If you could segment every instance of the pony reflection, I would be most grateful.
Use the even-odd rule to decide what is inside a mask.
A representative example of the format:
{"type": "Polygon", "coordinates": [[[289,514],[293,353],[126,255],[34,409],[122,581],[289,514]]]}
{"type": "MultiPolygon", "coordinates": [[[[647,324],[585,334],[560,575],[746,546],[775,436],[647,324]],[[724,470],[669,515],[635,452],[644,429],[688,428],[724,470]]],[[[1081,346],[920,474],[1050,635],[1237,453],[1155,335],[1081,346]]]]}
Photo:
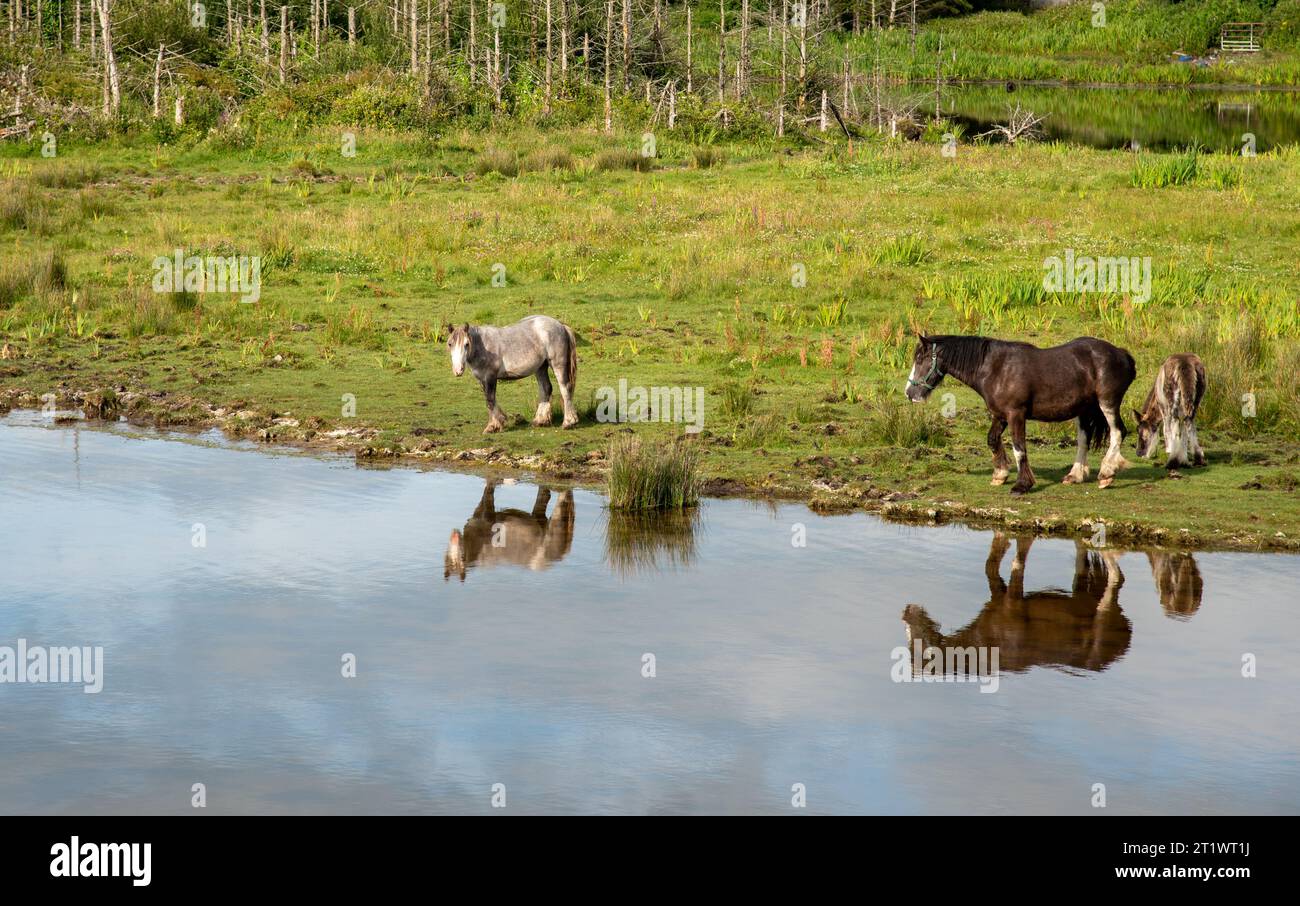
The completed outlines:
{"type": "Polygon", "coordinates": [[[537,571],[546,569],[566,556],[571,550],[574,533],[574,508],[571,491],[567,489],[558,492],[558,499],[551,515],[546,516],[552,490],[540,485],[531,511],[510,508],[497,510],[494,497],[497,480],[487,479],[480,503],[460,530],[452,529],[444,562],[444,580],[455,574],[464,582],[467,568],[511,565],[537,571]]]}
{"type": "Polygon", "coordinates": [[[1154,584],[1165,614],[1170,618],[1187,620],[1200,609],[1203,593],[1203,581],[1194,557],[1190,553],[1150,551],[1146,554],[1151,566],[1154,584]]]}

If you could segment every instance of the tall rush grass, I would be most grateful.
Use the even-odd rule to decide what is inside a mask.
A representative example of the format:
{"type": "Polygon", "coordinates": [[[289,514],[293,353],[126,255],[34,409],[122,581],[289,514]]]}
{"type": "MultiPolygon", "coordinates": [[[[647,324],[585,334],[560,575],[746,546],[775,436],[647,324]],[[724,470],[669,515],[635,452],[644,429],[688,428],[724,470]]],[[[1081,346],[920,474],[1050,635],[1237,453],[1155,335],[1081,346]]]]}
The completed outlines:
{"type": "Polygon", "coordinates": [[[632,435],[616,438],[611,445],[609,455],[608,498],[611,509],[632,510],[684,509],[698,504],[699,480],[697,473],[697,452],[692,444],[681,441],[649,441],[632,435]]]}

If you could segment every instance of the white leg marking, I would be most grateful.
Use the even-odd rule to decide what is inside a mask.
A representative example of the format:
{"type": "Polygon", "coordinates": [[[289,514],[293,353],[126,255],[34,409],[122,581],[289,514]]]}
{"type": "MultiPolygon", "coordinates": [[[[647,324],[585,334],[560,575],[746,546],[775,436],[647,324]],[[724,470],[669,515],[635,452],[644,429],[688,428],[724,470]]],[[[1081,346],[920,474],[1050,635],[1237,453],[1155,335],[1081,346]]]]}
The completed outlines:
{"type": "Polygon", "coordinates": [[[1082,483],[1087,480],[1089,472],[1087,461],[1088,444],[1086,432],[1082,425],[1081,420],[1076,420],[1076,440],[1077,444],[1076,459],[1069,472],[1063,479],[1063,483],[1082,483]]]}
{"type": "Polygon", "coordinates": [[[1121,449],[1122,436],[1118,426],[1119,422],[1116,410],[1100,407],[1110,427],[1109,436],[1109,444],[1107,452],[1103,458],[1099,475],[1099,488],[1109,487],[1113,482],[1114,473],[1129,465],[1122,456],[1121,449]]]}

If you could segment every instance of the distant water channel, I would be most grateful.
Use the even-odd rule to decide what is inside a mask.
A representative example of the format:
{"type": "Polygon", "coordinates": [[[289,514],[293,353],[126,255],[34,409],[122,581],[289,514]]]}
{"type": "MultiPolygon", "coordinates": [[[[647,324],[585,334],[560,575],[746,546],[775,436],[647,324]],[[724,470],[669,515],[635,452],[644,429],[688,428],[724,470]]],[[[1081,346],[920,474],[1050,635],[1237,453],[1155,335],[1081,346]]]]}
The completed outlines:
{"type": "MultiPolygon", "coordinates": [[[[1128,148],[1136,142],[1140,148],[1156,151],[1179,149],[1194,145],[1219,152],[1240,152],[1251,135],[1257,152],[1300,143],[1300,91],[1252,90],[1055,87],[1019,84],[1010,92],[1005,85],[945,86],[940,97],[941,110],[947,115],[966,124],[968,137],[987,130],[995,123],[1007,123],[1007,108],[1016,105],[1045,117],[1040,127],[1047,139],[1106,149],[1128,148]]],[[[908,90],[916,97],[926,96],[920,108],[929,114],[935,108],[923,85],[908,90]]]]}

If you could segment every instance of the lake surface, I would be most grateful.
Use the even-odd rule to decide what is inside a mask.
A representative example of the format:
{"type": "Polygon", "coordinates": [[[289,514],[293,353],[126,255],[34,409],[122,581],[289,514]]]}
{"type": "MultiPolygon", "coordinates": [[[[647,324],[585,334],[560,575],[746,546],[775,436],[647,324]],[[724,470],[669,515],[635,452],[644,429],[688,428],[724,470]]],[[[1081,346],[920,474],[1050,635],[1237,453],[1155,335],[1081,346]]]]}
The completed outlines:
{"type": "MultiPolygon", "coordinates": [[[[1261,153],[1279,146],[1300,143],[1300,93],[1274,90],[1162,89],[1134,88],[1116,89],[1019,85],[1010,93],[1004,85],[962,85],[943,88],[940,107],[946,115],[966,124],[968,138],[1008,121],[1007,107],[1017,105],[1046,117],[1040,126],[1046,139],[1106,149],[1128,148],[1135,142],[1143,149],[1158,151],[1180,149],[1194,144],[1210,150],[1240,153],[1248,135],[1254,135],[1255,150],[1261,153]]],[[[933,94],[919,108],[928,116],[934,110],[933,94]]],[[[913,86],[912,97],[923,95],[921,86],[913,86]]]]}
{"type": "Polygon", "coordinates": [[[48,426],[30,412],[0,418],[0,646],[103,646],[102,692],[69,683],[0,683],[0,813],[192,813],[193,784],[204,783],[208,813],[791,813],[800,783],[808,813],[1300,813],[1300,663],[1292,652],[1300,631],[1300,557],[1088,551],[1067,540],[1039,540],[1014,572],[1015,546],[988,532],[892,525],[864,514],[820,518],[801,506],[710,499],[695,517],[662,524],[611,517],[599,495],[446,472],[357,469],[351,461],[113,430],[48,426]],[[940,649],[999,648],[997,676],[941,667],[942,682],[917,681],[909,638],[940,649]],[[1258,676],[1242,678],[1243,654],[1257,658],[1258,676]],[[493,785],[504,784],[506,808],[492,808],[493,785]],[[1094,808],[1095,785],[1105,784],[1106,808],[1094,808]],[[355,656],[356,677],[343,677],[344,655],[355,656]]]}

